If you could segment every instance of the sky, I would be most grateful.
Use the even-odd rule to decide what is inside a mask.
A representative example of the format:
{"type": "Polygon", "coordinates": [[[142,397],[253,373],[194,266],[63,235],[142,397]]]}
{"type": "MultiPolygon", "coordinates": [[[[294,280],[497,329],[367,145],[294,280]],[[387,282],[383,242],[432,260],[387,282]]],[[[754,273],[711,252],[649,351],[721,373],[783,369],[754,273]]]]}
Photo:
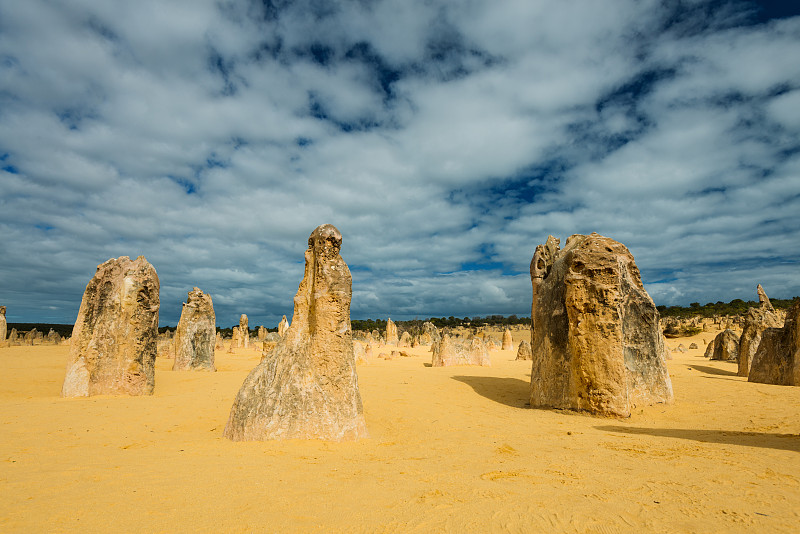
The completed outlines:
{"type": "Polygon", "coordinates": [[[800,4],[793,2],[678,0],[466,0],[459,2],[436,0],[141,0],[133,3],[92,0],[0,0],[0,305],[6,305],[8,322],[74,323],[84,290],[99,264],[112,257],[144,255],[156,268],[161,282],[161,325],[176,325],[188,291],[195,285],[213,296],[218,326],[232,326],[244,312],[253,325],[276,326],[282,315],[291,316],[309,234],[321,223],[335,224],[343,235],[342,255],[353,276],[352,319],[531,314],[529,265],[535,246],[548,238],[598,232],[628,246],[657,305],[756,299],[756,283],[775,299],[800,296],[800,4]]]}

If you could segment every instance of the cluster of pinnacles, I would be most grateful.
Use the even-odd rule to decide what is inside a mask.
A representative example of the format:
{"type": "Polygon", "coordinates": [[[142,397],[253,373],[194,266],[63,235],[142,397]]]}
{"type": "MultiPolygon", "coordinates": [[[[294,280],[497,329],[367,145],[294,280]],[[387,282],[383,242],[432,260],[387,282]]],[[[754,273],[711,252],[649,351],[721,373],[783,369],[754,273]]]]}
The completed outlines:
{"type": "MultiPolygon", "coordinates": [[[[563,249],[552,235],[535,250],[530,269],[533,292],[531,342],[521,341],[516,359],[532,361],[530,404],[534,407],[578,410],[600,415],[628,416],[636,405],[673,402],[673,392],[665,361],[667,356],[658,311],[645,290],[631,252],[619,242],[594,234],[569,236],[563,249]]],[[[350,272],[340,254],[342,235],[333,225],[316,227],[309,238],[305,258],[305,272],[295,297],[292,323],[283,316],[276,335],[259,328],[259,340],[271,346],[245,380],[234,401],[224,433],[231,440],[309,439],[350,440],[367,436],[357,374],[350,315],[352,284],[350,272]]],[[[126,256],[104,262],[87,286],[76,321],[62,393],[66,397],[105,394],[153,394],[159,306],[159,280],[154,268],[141,256],[132,261],[126,256]]],[[[739,373],[753,381],[800,386],[800,303],[795,302],[782,327],[763,289],[759,286],[760,307],[749,312],[741,339],[729,346],[723,335],[714,341],[714,354],[738,351],[739,373]]],[[[212,298],[196,287],[187,296],[173,342],[174,370],[215,370],[214,351],[218,344],[212,298]]],[[[454,339],[425,322],[421,336],[399,336],[395,323],[388,319],[384,342],[400,346],[430,344],[433,366],[464,365],[490,365],[487,347],[481,338],[454,339]]],[[[247,315],[242,315],[231,346],[247,347],[250,341],[247,315]]],[[[5,307],[0,307],[0,341],[6,338],[5,307]]],[[[504,331],[502,350],[513,350],[511,331],[504,331]]],[[[365,359],[371,348],[358,345],[359,358],[365,359]]],[[[368,339],[382,336],[375,330],[368,339]]]]}

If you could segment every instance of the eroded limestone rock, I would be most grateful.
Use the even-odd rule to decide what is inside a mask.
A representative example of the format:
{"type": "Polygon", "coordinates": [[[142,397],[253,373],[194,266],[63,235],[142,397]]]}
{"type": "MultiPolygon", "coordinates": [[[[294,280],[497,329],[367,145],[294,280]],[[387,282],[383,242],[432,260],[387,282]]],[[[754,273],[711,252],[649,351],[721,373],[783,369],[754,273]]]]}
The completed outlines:
{"type": "Polygon", "coordinates": [[[506,328],[503,334],[501,350],[513,350],[513,339],[510,329],[506,328]]]}
{"type": "Polygon", "coordinates": [[[239,327],[240,346],[243,348],[249,348],[250,342],[250,335],[248,323],[248,319],[247,315],[243,314],[240,316],[239,327]]]}
{"type": "Polygon", "coordinates": [[[231,344],[229,348],[229,352],[233,352],[233,348],[239,348],[243,346],[243,343],[239,328],[238,326],[234,326],[232,329],[231,344]]]}
{"type": "Polygon", "coordinates": [[[388,317],[387,322],[385,337],[385,345],[397,345],[399,341],[398,337],[397,328],[394,322],[388,317]]]}
{"type": "Polygon", "coordinates": [[[783,324],[762,287],[759,283],[756,289],[759,297],[759,307],[750,308],[745,316],[742,334],[739,340],[738,353],[738,376],[748,377],[752,360],[760,343],[763,331],[769,328],[780,328],[783,324]]]}
{"type": "Polygon", "coordinates": [[[0,306],[0,346],[4,345],[6,341],[7,335],[6,306],[0,306]]]}
{"type": "Polygon", "coordinates": [[[778,385],[800,386],[800,300],[795,300],[786,316],[785,322],[782,328],[767,328],[762,333],[761,340],[752,361],[748,381],[762,383],[778,385]]]}
{"type": "Polygon", "coordinates": [[[279,324],[278,327],[278,334],[281,338],[285,336],[285,334],[289,327],[289,324],[287,319],[285,315],[283,315],[282,319],[279,324]]]}
{"type": "Polygon", "coordinates": [[[531,347],[530,343],[526,340],[522,340],[518,347],[517,353],[516,360],[532,360],[532,354],[531,347]]]}
{"type": "Polygon", "coordinates": [[[102,263],[85,290],[72,336],[72,340],[62,395],[68,397],[107,394],[148,395],[154,392],[154,364],[157,353],[157,337],[159,305],[159,280],[155,269],[142,255],[132,262],[129,257],[124,256],[102,263]]]}
{"type": "Polygon", "coordinates": [[[186,303],[183,304],[182,313],[173,338],[174,358],[173,371],[184,370],[200,370],[215,371],[215,356],[216,332],[215,315],[211,296],[204,293],[199,288],[195,287],[188,294],[186,303]]]}
{"type": "Polygon", "coordinates": [[[410,333],[406,331],[404,331],[401,335],[397,344],[398,347],[410,347],[412,342],[412,338],[410,333]]]}
{"type": "Polygon", "coordinates": [[[712,360],[732,361],[736,361],[738,357],[739,336],[731,329],[725,329],[716,336],[713,342],[714,348],[711,357],[712,360]]]}
{"type": "Polygon", "coordinates": [[[550,236],[545,244],[537,246],[531,264],[532,298],[532,353],[531,406],[580,410],[600,415],[628,416],[635,405],[673,402],[673,392],[665,361],[667,355],[661,331],[658,311],[644,288],[632,255],[623,244],[594,233],[590,235],[574,235],[568,238],[564,249],[559,248],[560,241],[550,236]]]}
{"type": "Polygon", "coordinates": [[[474,338],[470,340],[453,339],[450,335],[445,334],[440,341],[433,345],[432,367],[442,367],[464,365],[491,366],[491,363],[487,348],[480,338],[474,338]]]}
{"type": "Polygon", "coordinates": [[[294,316],[286,334],[269,355],[247,377],[234,402],[224,435],[233,440],[307,439],[350,440],[366,437],[367,433],[357,378],[350,321],[351,277],[348,267],[339,254],[342,241],[340,232],[333,225],[321,225],[312,232],[305,255],[305,272],[294,300],[294,316]]]}

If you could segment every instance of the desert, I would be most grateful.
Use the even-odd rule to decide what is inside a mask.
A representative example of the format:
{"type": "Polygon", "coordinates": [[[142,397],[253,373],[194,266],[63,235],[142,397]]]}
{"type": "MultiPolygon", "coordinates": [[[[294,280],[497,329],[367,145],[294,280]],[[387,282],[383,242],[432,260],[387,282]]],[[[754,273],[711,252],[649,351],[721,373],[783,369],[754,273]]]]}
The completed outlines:
{"type": "Polygon", "coordinates": [[[800,533],[800,27],[800,2],[769,0],[509,0],[332,0],[156,0],[129,2],[0,0],[0,533],[253,533],[800,533]]]}
{"type": "MultiPolygon", "coordinates": [[[[434,531],[511,532],[551,531],[570,532],[794,532],[800,518],[800,388],[752,383],[737,375],[736,362],[706,360],[702,354],[714,331],[667,341],[669,348],[696,343],[699,348],[673,354],[667,365],[675,390],[675,404],[635,408],[629,418],[598,418],[567,411],[529,409],[530,361],[516,361],[516,351],[491,350],[492,366],[430,367],[429,346],[404,349],[410,356],[389,360],[375,358],[357,368],[369,438],[351,442],[308,440],[234,442],[222,437],[226,419],[239,386],[262,356],[257,349],[216,350],[217,373],[172,371],[171,359],[156,359],[156,389],[153,396],[60,398],[69,347],[65,345],[16,346],[0,349],[0,418],[3,422],[0,527],[3,532],[189,532],[430,532],[434,531]]],[[[376,344],[375,353],[393,348],[376,344]]],[[[503,331],[492,333],[499,343],[503,331]]],[[[514,331],[516,343],[524,331],[514,331]]]]}

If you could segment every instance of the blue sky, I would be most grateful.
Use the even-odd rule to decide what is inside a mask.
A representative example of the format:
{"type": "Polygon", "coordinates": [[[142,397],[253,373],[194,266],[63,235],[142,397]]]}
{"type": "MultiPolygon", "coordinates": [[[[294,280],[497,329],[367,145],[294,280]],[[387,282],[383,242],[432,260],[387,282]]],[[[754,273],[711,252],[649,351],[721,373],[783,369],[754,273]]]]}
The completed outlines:
{"type": "Polygon", "coordinates": [[[84,289],[98,264],[112,257],[146,255],[161,279],[161,324],[176,324],[186,293],[196,285],[213,296],[219,325],[232,325],[246,312],[252,325],[276,326],[282,314],[291,315],[308,235],[320,223],[334,223],[344,235],[342,255],[353,273],[353,318],[530,314],[529,264],[534,248],[548,237],[596,231],[625,243],[635,256],[647,289],[658,305],[754,298],[757,282],[778,299],[800,295],[800,8],[790,2],[610,0],[542,1],[166,1],[135,2],[0,0],[0,304],[8,306],[8,321],[74,322],[84,289]]]}

